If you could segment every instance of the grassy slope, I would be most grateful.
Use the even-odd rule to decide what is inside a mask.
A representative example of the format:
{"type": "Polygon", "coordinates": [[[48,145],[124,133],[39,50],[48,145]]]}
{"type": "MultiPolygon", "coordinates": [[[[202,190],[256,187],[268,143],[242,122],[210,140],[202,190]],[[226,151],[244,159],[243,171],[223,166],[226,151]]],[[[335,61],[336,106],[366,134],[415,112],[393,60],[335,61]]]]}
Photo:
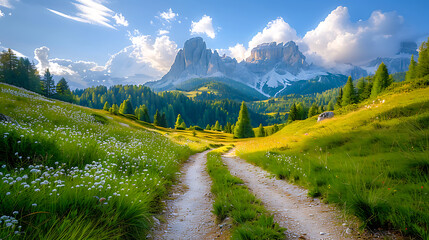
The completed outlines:
{"type": "Polygon", "coordinates": [[[126,119],[116,117],[88,109],[57,101],[52,101],[27,91],[0,84],[0,112],[13,118],[17,123],[0,122],[0,175],[2,184],[0,184],[0,239],[11,239],[23,237],[30,239],[127,239],[144,238],[151,225],[151,215],[161,209],[160,200],[164,197],[182,162],[193,152],[189,146],[177,144],[158,133],[146,131],[140,125],[126,119]]]}
{"type": "Polygon", "coordinates": [[[371,100],[354,107],[353,111],[342,110],[344,114],[337,112],[334,118],[317,123],[315,117],[302,121],[297,121],[285,127],[278,133],[272,136],[238,144],[237,152],[241,157],[274,173],[278,176],[309,188],[311,196],[322,196],[326,201],[339,204],[351,213],[356,215],[363,221],[364,225],[373,228],[381,226],[395,228],[406,234],[428,238],[429,220],[429,114],[429,88],[408,91],[406,86],[380,96],[375,101],[371,100]]]}
{"type": "Polygon", "coordinates": [[[210,152],[207,157],[207,167],[209,174],[213,180],[212,191],[215,196],[215,201],[213,204],[214,212],[220,221],[223,221],[226,217],[230,217],[233,222],[233,227],[231,233],[231,239],[284,239],[284,229],[274,222],[273,218],[263,206],[259,200],[255,198],[243,184],[242,180],[231,175],[227,168],[222,161],[221,154],[232,147],[224,147],[210,152]]]}

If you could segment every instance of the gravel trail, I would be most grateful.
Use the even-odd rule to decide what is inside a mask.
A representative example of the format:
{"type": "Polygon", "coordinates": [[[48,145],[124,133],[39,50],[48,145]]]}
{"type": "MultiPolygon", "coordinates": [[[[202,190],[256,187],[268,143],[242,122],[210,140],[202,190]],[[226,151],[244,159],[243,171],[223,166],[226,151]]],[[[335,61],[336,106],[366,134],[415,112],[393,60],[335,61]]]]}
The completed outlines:
{"type": "Polygon", "coordinates": [[[179,180],[179,184],[174,186],[172,190],[171,199],[166,201],[167,209],[163,217],[166,221],[157,225],[152,234],[151,239],[228,239],[228,232],[221,228],[216,223],[216,218],[212,212],[212,205],[213,201],[211,195],[211,180],[206,170],[207,151],[205,152],[196,154],[190,157],[181,170],[181,175],[179,180]]]}
{"type": "Polygon", "coordinates": [[[232,175],[235,175],[243,180],[253,194],[260,199],[266,208],[273,213],[275,221],[281,226],[287,228],[286,235],[289,239],[352,239],[365,238],[362,236],[358,236],[341,218],[341,214],[332,207],[319,201],[320,200],[307,197],[307,190],[291,184],[286,181],[277,179],[270,176],[268,172],[241,159],[235,156],[232,150],[228,154],[223,156],[223,161],[228,167],[232,175]]]}

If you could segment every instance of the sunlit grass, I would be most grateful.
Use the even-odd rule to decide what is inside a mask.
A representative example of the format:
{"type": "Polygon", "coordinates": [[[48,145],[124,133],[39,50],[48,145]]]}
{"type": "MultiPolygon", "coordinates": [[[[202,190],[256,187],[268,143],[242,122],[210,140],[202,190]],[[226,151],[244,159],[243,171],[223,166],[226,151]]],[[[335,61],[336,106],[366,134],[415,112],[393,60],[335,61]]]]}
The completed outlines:
{"type": "Polygon", "coordinates": [[[237,143],[237,155],[274,173],[280,178],[302,185],[309,189],[309,195],[316,197],[321,196],[325,201],[335,203],[345,208],[345,210],[359,217],[362,221],[362,225],[373,229],[380,227],[394,228],[407,235],[418,236],[424,239],[429,238],[429,194],[429,88],[404,92],[392,91],[373,99],[350,108],[356,110],[337,112],[334,118],[317,123],[315,117],[302,121],[296,121],[272,136],[253,140],[245,143],[237,143]]]}
{"type": "Polygon", "coordinates": [[[161,199],[165,197],[183,161],[193,152],[188,145],[176,143],[156,132],[145,130],[133,121],[85,108],[47,99],[27,91],[1,84],[0,89],[0,112],[13,118],[14,122],[0,122],[0,216],[0,239],[24,238],[29,239],[140,239],[145,237],[152,224],[152,215],[162,209],[161,199]]]}

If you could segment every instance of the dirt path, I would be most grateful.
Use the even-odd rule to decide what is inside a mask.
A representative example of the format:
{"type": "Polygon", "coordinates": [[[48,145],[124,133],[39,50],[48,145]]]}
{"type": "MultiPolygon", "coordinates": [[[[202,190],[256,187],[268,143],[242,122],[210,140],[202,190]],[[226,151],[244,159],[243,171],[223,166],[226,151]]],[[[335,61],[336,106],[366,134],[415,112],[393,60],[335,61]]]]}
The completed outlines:
{"type": "Polygon", "coordinates": [[[269,177],[269,173],[258,167],[248,163],[241,159],[235,156],[234,152],[232,151],[223,156],[223,160],[230,170],[231,174],[241,178],[249,188],[262,202],[266,208],[274,214],[275,221],[281,226],[287,228],[286,234],[289,239],[355,239],[359,238],[354,231],[345,224],[343,226],[344,220],[341,220],[340,215],[334,208],[322,203],[317,199],[307,198],[307,191],[285,181],[269,177]]]}
{"type": "Polygon", "coordinates": [[[206,156],[208,151],[191,156],[181,169],[180,185],[175,185],[172,190],[172,199],[167,200],[167,209],[164,217],[166,222],[160,224],[151,235],[153,239],[226,239],[227,235],[215,222],[216,218],[212,212],[212,201],[210,189],[211,185],[211,180],[206,170],[206,156]]]}

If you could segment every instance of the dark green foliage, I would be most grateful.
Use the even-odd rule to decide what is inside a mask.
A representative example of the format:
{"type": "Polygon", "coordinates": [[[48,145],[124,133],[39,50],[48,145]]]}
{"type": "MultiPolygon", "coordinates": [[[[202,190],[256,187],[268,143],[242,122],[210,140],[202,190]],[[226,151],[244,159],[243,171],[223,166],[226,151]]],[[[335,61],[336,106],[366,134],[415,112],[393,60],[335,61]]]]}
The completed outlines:
{"type": "Polygon", "coordinates": [[[343,89],[343,94],[342,99],[341,106],[347,106],[347,105],[355,103],[356,95],[351,76],[349,76],[348,80],[344,88],[343,89]]]}
{"type": "Polygon", "coordinates": [[[112,107],[109,108],[109,112],[113,114],[118,115],[119,113],[119,108],[117,104],[113,104],[112,107]]]}
{"type": "Polygon", "coordinates": [[[109,111],[110,106],[108,102],[106,101],[104,105],[103,110],[108,111],[109,111]]]}
{"type": "Polygon", "coordinates": [[[140,107],[135,110],[135,115],[136,115],[138,120],[143,121],[149,123],[151,122],[147,107],[144,105],[140,105],[140,107]]]}
{"type": "MultiPolygon", "coordinates": [[[[174,127],[177,115],[179,113],[187,124],[194,125],[205,126],[208,124],[213,125],[217,119],[221,125],[226,125],[227,122],[236,122],[241,104],[234,101],[228,100],[202,101],[192,99],[187,97],[183,94],[176,91],[156,93],[149,88],[144,86],[130,85],[116,85],[108,88],[104,86],[91,87],[84,90],[77,90],[73,91],[76,103],[80,105],[99,109],[103,108],[105,101],[107,101],[111,104],[119,104],[128,99],[130,100],[133,106],[145,105],[147,107],[149,116],[153,117],[156,111],[166,114],[167,123],[169,127],[174,127]]],[[[248,111],[253,122],[260,122],[265,125],[270,117],[260,114],[258,114],[253,111],[248,111]]]]}
{"type": "Polygon", "coordinates": [[[53,79],[53,74],[52,76],[49,70],[50,69],[46,69],[44,76],[41,82],[42,88],[42,92],[45,96],[50,97],[55,93],[55,83],[53,79]]]}
{"type": "Polygon", "coordinates": [[[59,82],[57,83],[56,88],[56,93],[59,94],[64,95],[71,94],[71,92],[67,82],[64,78],[61,78],[59,82]]]}
{"type": "Polygon", "coordinates": [[[334,103],[331,99],[331,101],[329,101],[327,108],[328,111],[333,111],[334,109],[334,103]]]}
{"type": "Polygon", "coordinates": [[[312,103],[314,104],[310,107],[308,114],[308,116],[309,118],[318,114],[318,105],[317,107],[316,103],[312,103]]]}
{"type": "Polygon", "coordinates": [[[289,112],[288,117],[288,122],[292,122],[298,119],[298,111],[295,104],[293,104],[289,112]]]}
{"type": "Polygon", "coordinates": [[[252,124],[251,126],[248,110],[243,100],[236,125],[234,132],[234,137],[237,138],[245,138],[254,137],[255,135],[253,131],[252,124]]]}
{"type": "Polygon", "coordinates": [[[177,119],[175,125],[175,129],[183,130],[186,129],[186,125],[184,121],[181,116],[181,114],[178,114],[177,119]]]}
{"type": "Polygon", "coordinates": [[[162,113],[160,121],[160,126],[166,128],[168,127],[166,116],[166,114],[164,113],[162,113]]]}
{"type": "Polygon", "coordinates": [[[417,74],[417,70],[416,68],[417,64],[415,60],[414,59],[414,55],[412,55],[411,58],[408,70],[406,73],[405,81],[410,81],[416,78],[417,74]]]}
{"type": "Polygon", "coordinates": [[[257,135],[257,137],[265,137],[265,135],[266,137],[265,130],[262,124],[260,124],[258,128],[257,135]]]}
{"type": "Polygon", "coordinates": [[[216,121],[216,122],[213,129],[211,130],[217,131],[221,131],[221,127],[220,126],[219,121],[216,121]]]}
{"type": "Polygon", "coordinates": [[[155,126],[161,126],[161,120],[162,122],[161,117],[162,117],[159,112],[158,110],[157,110],[154,116],[154,122],[153,122],[155,126]]]}
{"type": "Polygon", "coordinates": [[[428,50],[429,44],[429,38],[428,36],[428,41],[422,43],[419,49],[419,56],[417,65],[416,70],[416,77],[420,78],[423,77],[427,76],[429,73],[429,48],[428,50]]]}
{"type": "Polygon", "coordinates": [[[371,94],[371,98],[375,98],[376,97],[386,88],[391,84],[392,80],[389,76],[389,74],[386,65],[382,62],[378,68],[374,76],[373,86],[372,89],[371,94]]]}
{"type": "Polygon", "coordinates": [[[128,98],[126,101],[125,99],[121,105],[120,105],[119,109],[119,113],[124,114],[134,114],[133,107],[130,100],[128,98]]]}
{"type": "Polygon", "coordinates": [[[339,94],[336,100],[335,109],[341,108],[342,104],[342,102],[343,92],[342,87],[339,92],[339,94]]]}
{"type": "Polygon", "coordinates": [[[20,58],[18,59],[12,50],[9,49],[0,53],[0,82],[11,84],[17,86],[22,87],[29,90],[40,93],[41,89],[40,78],[37,71],[35,66],[26,58],[20,58]]]}

